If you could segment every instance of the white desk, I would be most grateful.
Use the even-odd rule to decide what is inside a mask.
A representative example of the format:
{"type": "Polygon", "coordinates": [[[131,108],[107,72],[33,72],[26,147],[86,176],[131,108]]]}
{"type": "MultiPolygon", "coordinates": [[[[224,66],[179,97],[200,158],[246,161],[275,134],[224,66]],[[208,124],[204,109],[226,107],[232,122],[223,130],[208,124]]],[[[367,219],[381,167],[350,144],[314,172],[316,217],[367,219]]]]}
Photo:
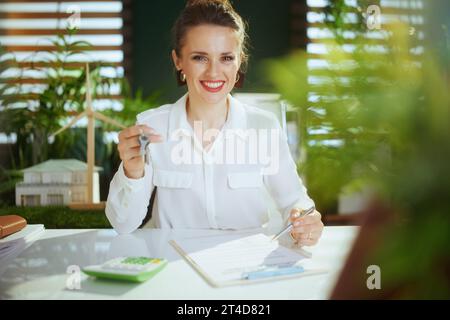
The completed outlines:
{"type": "Polygon", "coordinates": [[[219,288],[212,287],[184,261],[167,241],[174,237],[217,233],[224,231],[201,230],[175,230],[141,229],[130,235],[119,235],[111,229],[97,230],[46,230],[39,240],[34,243],[14,259],[0,265],[0,299],[182,299],[322,299],[327,298],[358,231],[358,227],[326,227],[318,245],[307,249],[313,253],[312,260],[314,264],[331,272],[325,274],[293,279],[278,280],[265,283],[219,288]],[[164,256],[170,261],[167,267],[153,278],[141,284],[93,279],[81,273],[81,288],[77,290],[69,290],[66,285],[70,275],[66,273],[69,265],[83,266],[102,263],[107,260],[122,255],[164,256]]]}

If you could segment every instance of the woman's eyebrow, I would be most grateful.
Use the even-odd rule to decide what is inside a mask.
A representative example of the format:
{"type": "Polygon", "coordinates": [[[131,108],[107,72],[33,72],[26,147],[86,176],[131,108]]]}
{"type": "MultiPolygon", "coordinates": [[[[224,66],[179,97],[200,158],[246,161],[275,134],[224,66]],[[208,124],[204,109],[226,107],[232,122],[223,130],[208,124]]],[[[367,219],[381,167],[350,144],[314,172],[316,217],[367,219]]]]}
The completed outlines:
{"type": "Polygon", "coordinates": [[[208,55],[208,53],[199,51],[194,51],[190,53],[191,55],[194,54],[208,55]]]}
{"type": "MultiPolygon", "coordinates": [[[[206,52],[198,51],[194,51],[189,54],[197,54],[206,55],[210,55],[206,52]]],[[[235,53],[231,52],[223,52],[225,53],[221,53],[221,55],[232,55],[235,53]]]]}

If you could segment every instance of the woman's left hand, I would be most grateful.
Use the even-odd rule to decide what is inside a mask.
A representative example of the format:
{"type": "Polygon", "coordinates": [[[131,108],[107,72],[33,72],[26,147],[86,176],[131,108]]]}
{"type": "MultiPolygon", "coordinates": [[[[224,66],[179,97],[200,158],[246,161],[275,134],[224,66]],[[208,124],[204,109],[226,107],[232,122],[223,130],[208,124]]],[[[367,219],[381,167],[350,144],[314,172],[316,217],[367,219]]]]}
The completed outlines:
{"type": "Polygon", "coordinates": [[[293,228],[291,232],[291,236],[297,241],[298,245],[310,246],[315,245],[318,241],[322,233],[324,225],[321,220],[321,215],[318,211],[314,211],[313,213],[306,216],[300,217],[302,210],[298,208],[293,208],[290,213],[290,219],[293,224],[293,228]]]}

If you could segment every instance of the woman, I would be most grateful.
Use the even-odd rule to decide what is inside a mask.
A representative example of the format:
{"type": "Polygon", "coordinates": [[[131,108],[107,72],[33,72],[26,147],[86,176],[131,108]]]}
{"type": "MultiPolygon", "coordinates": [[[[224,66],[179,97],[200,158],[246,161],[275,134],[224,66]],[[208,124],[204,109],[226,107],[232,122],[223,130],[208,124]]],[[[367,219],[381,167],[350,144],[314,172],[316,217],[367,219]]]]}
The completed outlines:
{"type": "Polygon", "coordinates": [[[268,205],[264,200],[264,192],[268,191],[285,219],[295,223],[290,236],[300,245],[315,245],[321,235],[323,227],[320,213],[316,211],[306,217],[299,217],[301,211],[309,208],[315,204],[309,197],[297,173],[295,164],[290,155],[288,146],[277,119],[272,115],[255,107],[244,105],[229,94],[235,86],[241,85],[247,60],[245,27],[241,17],[236,13],[227,0],[198,0],[188,2],[174,26],[174,47],[172,54],[179,85],[187,84],[188,93],[174,104],[164,105],[137,115],[137,125],[120,131],[118,148],[122,162],[111,183],[106,208],[107,217],[118,233],[129,233],[138,228],[145,217],[151,193],[157,188],[152,214],[151,225],[161,228],[191,228],[238,229],[261,227],[268,219],[268,205]],[[151,161],[146,165],[140,151],[138,138],[141,133],[149,137],[151,161]]]}

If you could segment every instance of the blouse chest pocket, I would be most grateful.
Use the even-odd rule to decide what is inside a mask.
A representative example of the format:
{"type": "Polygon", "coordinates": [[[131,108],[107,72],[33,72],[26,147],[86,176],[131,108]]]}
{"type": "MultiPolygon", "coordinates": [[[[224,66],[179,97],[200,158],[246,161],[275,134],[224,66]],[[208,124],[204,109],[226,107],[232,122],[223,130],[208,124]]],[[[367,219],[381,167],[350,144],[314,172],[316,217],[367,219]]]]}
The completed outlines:
{"type": "Polygon", "coordinates": [[[246,188],[257,188],[262,187],[263,183],[263,179],[261,174],[258,172],[239,172],[237,173],[229,173],[228,176],[228,181],[229,187],[233,189],[246,188]]]}
{"type": "Polygon", "coordinates": [[[193,178],[193,174],[189,172],[173,171],[155,169],[153,177],[153,185],[164,188],[179,188],[181,189],[186,188],[190,188],[192,184],[193,178]]]}

